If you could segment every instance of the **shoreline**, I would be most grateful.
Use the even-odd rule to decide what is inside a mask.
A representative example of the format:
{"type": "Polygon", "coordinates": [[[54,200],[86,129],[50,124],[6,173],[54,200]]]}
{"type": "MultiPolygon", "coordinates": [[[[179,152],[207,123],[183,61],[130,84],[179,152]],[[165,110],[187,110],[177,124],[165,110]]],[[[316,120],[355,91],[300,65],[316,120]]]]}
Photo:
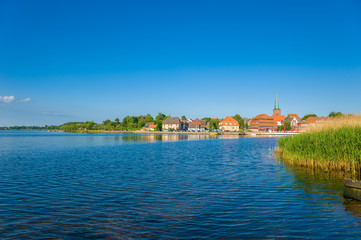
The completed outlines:
{"type": "MultiPolygon", "coordinates": [[[[168,135],[180,135],[178,134],[185,135],[215,135],[213,136],[220,135],[238,135],[243,136],[247,135],[246,133],[242,132],[226,132],[222,133],[212,132],[173,132],[153,131],[116,131],[96,130],[89,130],[81,131],[82,130],[78,131],[72,132],[75,133],[96,134],[145,134],[168,135]]],[[[55,132],[60,132],[62,131],[56,130],[50,130],[48,131],[55,132]]]]}

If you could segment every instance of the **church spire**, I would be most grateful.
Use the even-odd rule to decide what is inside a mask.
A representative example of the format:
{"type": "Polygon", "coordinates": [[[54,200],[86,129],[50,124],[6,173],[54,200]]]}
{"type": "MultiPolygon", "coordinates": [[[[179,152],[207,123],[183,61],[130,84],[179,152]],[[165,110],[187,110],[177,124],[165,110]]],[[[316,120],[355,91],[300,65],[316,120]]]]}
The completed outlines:
{"type": "Polygon", "coordinates": [[[279,109],[279,105],[277,93],[276,96],[275,105],[274,109],[279,109]]]}

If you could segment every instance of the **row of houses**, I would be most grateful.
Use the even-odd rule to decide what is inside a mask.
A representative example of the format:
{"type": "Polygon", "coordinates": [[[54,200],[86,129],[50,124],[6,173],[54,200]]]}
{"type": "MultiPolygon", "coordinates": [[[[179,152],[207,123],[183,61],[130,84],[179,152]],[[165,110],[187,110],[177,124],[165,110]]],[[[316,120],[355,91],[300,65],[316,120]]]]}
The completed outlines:
{"type": "MultiPolygon", "coordinates": [[[[168,131],[172,130],[177,131],[203,131],[207,129],[209,129],[209,124],[210,123],[205,120],[196,118],[197,119],[192,119],[182,120],[178,118],[180,117],[167,117],[164,121],[162,125],[162,130],[164,131],[168,131]]],[[[224,119],[218,119],[219,121],[219,129],[225,131],[239,131],[239,124],[237,120],[230,116],[229,116],[224,119]]],[[[156,130],[157,126],[154,122],[149,122],[151,123],[146,123],[146,124],[143,129],[144,130],[152,131],[156,130]]]]}
{"type": "Polygon", "coordinates": [[[249,130],[254,131],[277,131],[279,126],[283,126],[286,122],[290,123],[290,127],[295,131],[301,131],[305,130],[308,124],[313,123],[318,123],[324,121],[328,119],[328,117],[310,117],[303,121],[297,114],[288,114],[287,117],[281,114],[281,109],[279,108],[278,97],[276,96],[275,106],[274,107],[272,116],[268,116],[267,114],[260,114],[253,118],[248,120],[249,130]]]}
{"type": "MultiPolygon", "coordinates": [[[[248,125],[250,131],[278,131],[278,128],[288,122],[293,131],[301,131],[305,130],[308,125],[312,123],[317,123],[322,122],[328,119],[328,117],[310,117],[303,121],[297,114],[289,114],[286,116],[281,114],[281,109],[279,108],[279,104],[277,94],[276,96],[275,105],[273,110],[273,114],[270,116],[266,114],[260,114],[253,118],[249,119],[245,119],[245,121],[248,125]]],[[[209,128],[209,122],[197,118],[193,120],[193,119],[182,120],[177,117],[167,117],[162,125],[162,129],[166,131],[172,130],[179,131],[203,131],[209,128]]],[[[224,119],[219,119],[219,124],[218,129],[225,131],[239,131],[239,124],[237,120],[230,116],[229,116],[224,119]]],[[[155,123],[147,123],[143,129],[152,131],[156,130],[157,126],[155,123]]]]}

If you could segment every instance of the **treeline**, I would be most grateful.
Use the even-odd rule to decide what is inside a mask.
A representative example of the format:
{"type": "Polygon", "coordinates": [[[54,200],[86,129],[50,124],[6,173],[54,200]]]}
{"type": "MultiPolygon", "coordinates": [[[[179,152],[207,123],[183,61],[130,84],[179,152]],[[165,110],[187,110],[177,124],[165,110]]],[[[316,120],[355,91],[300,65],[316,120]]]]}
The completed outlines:
{"type": "MultiPolygon", "coordinates": [[[[155,118],[149,114],[136,116],[127,116],[122,119],[122,122],[118,117],[113,121],[108,119],[100,123],[95,123],[94,121],[78,122],[71,122],[65,123],[59,126],[54,125],[41,127],[37,126],[20,126],[4,127],[0,127],[0,130],[59,130],[67,132],[83,131],[88,130],[105,130],[128,131],[141,130],[148,122],[158,125],[156,130],[161,131],[163,122],[168,116],[162,113],[158,113],[158,114],[155,118]]],[[[209,124],[209,130],[217,130],[219,126],[220,119],[206,117],[201,120],[206,120],[209,124]]],[[[240,130],[247,128],[248,130],[248,125],[245,123],[243,118],[238,114],[237,114],[232,117],[239,122],[240,126],[240,130]]],[[[183,120],[187,120],[186,116],[182,116],[181,119],[183,120]]]]}
{"type": "Polygon", "coordinates": [[[73,131],[84,130],[109,130],[128,131],[139,130],[145,126],[147,122],[154,122],[157,126],[157,130],[161,131],[163,122],[167,117],[165,114],[159,113],[155,119],[149,114],[145,115],[135,116],[126,116],[121,122],[119,118],[117,118],[113,121],[108,119],[99,124],[93,121],[81,122],[69,122],[59,126],[58,129],[69,132],[73,131]]]}
{"type": "Polygon", "coordinates": [[[0,127],[0,130],[55,130],[59,128],[59,126],[51,125],[50,126],[46,125],[44,126],[16,126],[4,127],[0,127]]]}
{"type": "MultiPolygon", "coordinates": [[[[160,112],[154,119],[150,114],[137,116],[127,116],[120,121],[118,117],[114,121],[106,120],[99,124],[92,121],[82,122],[71,122],[61,125],[58,129],[63,131],[70,132],[82,130],[108,130],[125,131],[129,131],[140,130],[145,126],[147,122],[151,122],[157,125],[157,129],[155,130],[161,131],[163,122],[168,116],[160,112]]],[[[219,119],[213,119],[209,117],[201,118],[209,123],[209,130],[217,130],[219,127],[219,119]]],[[[232,117],[240,123],[240,129],[248,128],[243,119],[238,113],[232,117]]],[[[184,115],[180,119],[185,120],[187,119],[184,115]]]]}

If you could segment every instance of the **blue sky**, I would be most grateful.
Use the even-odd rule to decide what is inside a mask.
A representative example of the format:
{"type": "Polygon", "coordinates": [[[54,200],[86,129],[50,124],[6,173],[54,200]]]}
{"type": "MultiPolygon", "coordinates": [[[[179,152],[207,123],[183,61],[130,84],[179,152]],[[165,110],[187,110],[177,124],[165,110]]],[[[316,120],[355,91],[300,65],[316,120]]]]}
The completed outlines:
{"type": "Polygon", "coordinates": [[[172,116],[203,117],[223,117],[237,113],[244,117],[252,117],[261,113],[271,114],[277,92],[283,114],[296,113],[302,116],[308,113],[327,115],[332,111],[361,113],[361,1],[355,1],[100,1],[32,1],[0,0],[0,126],[60,124],[69,121],[81,121],[92,120],[98,122],[108,119],[122,118],[128,115],[150,114],[154,116],[159,112],[172,116]]]}

